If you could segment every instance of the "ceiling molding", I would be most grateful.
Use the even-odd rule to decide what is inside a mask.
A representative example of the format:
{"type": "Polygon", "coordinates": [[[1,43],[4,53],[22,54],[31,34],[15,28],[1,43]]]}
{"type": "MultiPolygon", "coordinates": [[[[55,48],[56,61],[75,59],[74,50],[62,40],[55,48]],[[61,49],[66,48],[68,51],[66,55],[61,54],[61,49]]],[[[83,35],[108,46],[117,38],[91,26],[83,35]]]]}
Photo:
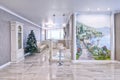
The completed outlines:
{"type": "Polygon", "coordinates": [[[17,17],[27,22],[40,28],[43,28],[41,26],[33,22],[32,21],[25,18],[14,12],[2,6],[0,6],[0,10],[1,9],[17,17]]]}

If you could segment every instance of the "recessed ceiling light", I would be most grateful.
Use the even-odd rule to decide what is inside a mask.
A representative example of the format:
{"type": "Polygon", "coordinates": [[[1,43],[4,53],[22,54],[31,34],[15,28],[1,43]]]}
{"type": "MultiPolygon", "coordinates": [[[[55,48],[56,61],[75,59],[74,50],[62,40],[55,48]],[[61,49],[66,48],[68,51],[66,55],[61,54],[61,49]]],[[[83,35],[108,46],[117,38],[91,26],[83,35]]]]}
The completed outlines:
{"type": "Polygon", "coordinates": [[[100,8],[97,8],[97,11],[100,11],[100,8]]]}
{"type": "Polygon", "coordinates": [[[90,8],[87,8],[87,11],[90,11],[90,8]]]}
{"type": "Polygon", "coordinates": [[[110,11],[110,8],[107,8],[108,11],[110,11]]]}

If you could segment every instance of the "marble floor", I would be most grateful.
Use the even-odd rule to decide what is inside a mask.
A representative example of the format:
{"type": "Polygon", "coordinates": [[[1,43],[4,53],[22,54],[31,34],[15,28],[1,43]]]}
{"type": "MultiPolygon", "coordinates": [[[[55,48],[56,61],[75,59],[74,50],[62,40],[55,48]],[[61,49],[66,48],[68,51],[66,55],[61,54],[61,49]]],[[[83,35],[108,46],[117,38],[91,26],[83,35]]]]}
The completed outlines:
{"type": "Polygon", "coordinates": [[[62,66],[60,66],[59,67],[58,62],[53,62],[50,64],[49,65],[48,54],[49,50],[46,50],[41,53],[37,53],[33,56],[25,57],[27,58],[23,61],[19,63],[13,63],[7,67],[3,69],[0,70],[0,80],[120,80],[120,64],[119,62],[111,63],[112,62],[106,63],[91,63],[93,62],[87,63],[82,62],[80,63],[74,63],[74,64],[69,61],[64,62],[62,66]]]}
{"type": "MultiPolygon", "coordinates": [[[[61,56],[62,60],[66,61],[71,59],[71,56],[70,49],[63,49],[61,52],[61,56]]],[[[59,60],[59,55],[60,57],[59,50],[58,49],[53,49],[52,60],[59,60]]]]}

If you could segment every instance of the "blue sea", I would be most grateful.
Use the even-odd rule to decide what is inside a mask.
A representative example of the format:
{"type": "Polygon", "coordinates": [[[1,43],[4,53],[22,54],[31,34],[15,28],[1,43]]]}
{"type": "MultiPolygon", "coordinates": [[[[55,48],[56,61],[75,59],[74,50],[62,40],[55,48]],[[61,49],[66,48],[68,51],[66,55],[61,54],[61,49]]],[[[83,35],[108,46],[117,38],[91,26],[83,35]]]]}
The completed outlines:
{"type": "Polygon", "coordinates": [[[95,45],[99,45],[97,46],[100,47],[106,46],[108,50],[109,49],[110,51],[110,35],[106,35],[100,38],[92,38],[90,42],[95,45]]]}

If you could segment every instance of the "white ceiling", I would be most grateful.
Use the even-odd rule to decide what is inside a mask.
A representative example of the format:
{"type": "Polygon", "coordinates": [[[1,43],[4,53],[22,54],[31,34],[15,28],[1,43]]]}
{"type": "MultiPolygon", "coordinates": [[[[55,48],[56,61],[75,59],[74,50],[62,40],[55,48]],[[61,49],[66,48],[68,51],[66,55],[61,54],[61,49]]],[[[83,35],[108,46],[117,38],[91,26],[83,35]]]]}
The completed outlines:
{"type": "Polygon", "coordinates": [[[100,11],[107,11],[107,8],[110,8],[112,12],[113,11],[116,10],[120,10],[120,0],[0,0],[0,5],[1,5],[22,16],[34,22],[35,23],[40,25],[41,24],[44,22],[47,22],[50,18],[53,19],[53,14],[56,14],[56,19],[59,23],[63,17],[61,16],[65,13],[66,14],[66,18],[68,18],[71,13],[79,11],[87,11],[88,9],[88,8],[92,11],[97,11],[97,8],[100,8],[100,11]]]}

